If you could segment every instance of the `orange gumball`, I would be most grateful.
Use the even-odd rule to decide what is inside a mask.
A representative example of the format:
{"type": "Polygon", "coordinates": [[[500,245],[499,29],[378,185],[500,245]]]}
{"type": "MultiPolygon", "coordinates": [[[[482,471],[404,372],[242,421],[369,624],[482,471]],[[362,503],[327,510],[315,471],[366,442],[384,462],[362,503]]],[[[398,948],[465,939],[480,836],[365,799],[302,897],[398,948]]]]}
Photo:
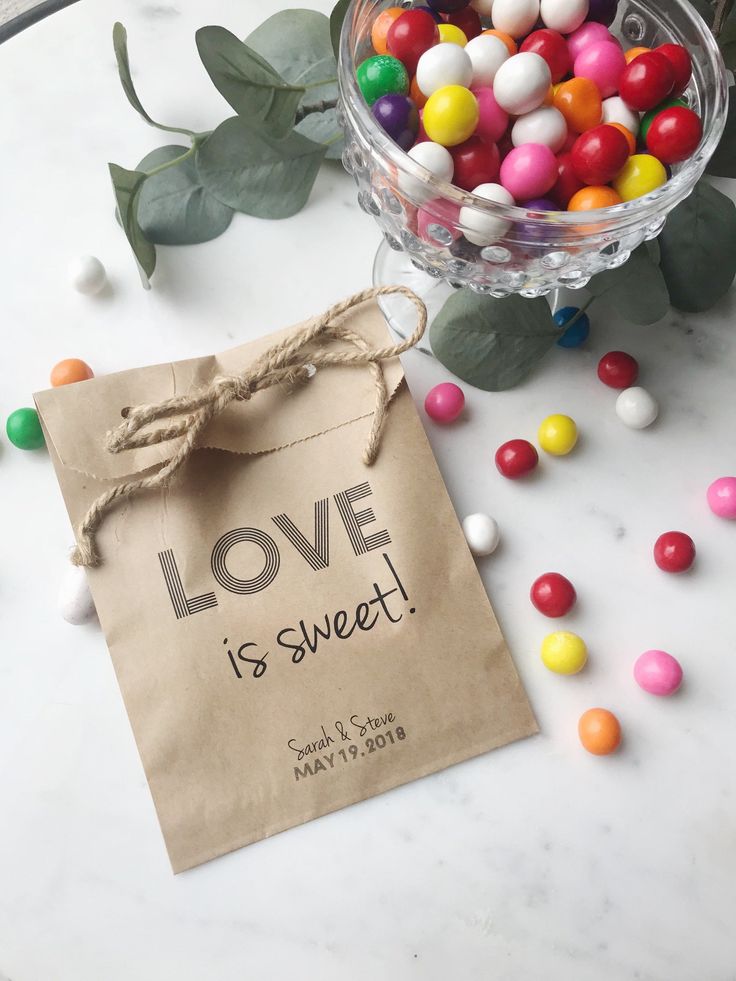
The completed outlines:
{"type": "Polygon", "coordinates": [[[562,113],[571,129],[578,133],[582,133],[600,124],[602,116],[602,102],[600,92],[596,84],[592,80],[582,77],[575,77],[559,85],[553,96],[553,105],[562,113]]]}
{"type": "Polygon", "coordinates": [[[614,714],[604,708],[592,708],[583,713],[578,724],[578,731],[580,740],[584,748],[593,755],[607,755],[614,752],[619,746],[621,741],[621,728],[618,720],[614,714]]]}
{"type": "Polygon", "coordinates": [[[56,364],[52,370],[50,376],[50,382],[53,388],[90,379],[94,377],[92,369],[83,361],[79,359],[74,358],[63,360],[56,364]]]}
{"type": "Polygon", "coordinates": [[[510,56],[515,55],[518,51],[518,47],[514,39],[507,33],[494,29],[487,29],[482,32],[482,34],[495,36],[501,40],[507,47],[510,56]]]}
{"type": "Polygon", "coordinates": [[[632,155],[636,153],[636,139],[633,133],[621,123],[607,123],[617,129],[626,137],[629,148],[629,154],[632,155]]]}
{"type": "Polygon", "coordinates": [[[568,211],[589,211],[609,207],[622,203],[622,199],[613,188],[606,186],[591,185],[583,188],[574,194],[568,204],[568,211]]]}
{"type": "Polygon", "coordinates": [[[411,81],[409,94],[411,99],[412,99],[419,110],[423,109],[426,104],[428,99],[419,88],[415,77],[413,77],[411,81]]]}
{"type": "Polygon", "coordinates": [[[625,60],[627,65],[637,57],[642,54],[649,52],[651,49],[643,46],[639,46],[630,49],[624,53],[625,60]]]}
{"type": "Polygon", "coordinates": [[[404,9],[399,7],[390,7],[381,12],[374,22],[371,32],[371,41],[376,54],[384,55],[388,54],[387,45],[387,35],[390,28],[395,20],[404,13],[404,9]]]}

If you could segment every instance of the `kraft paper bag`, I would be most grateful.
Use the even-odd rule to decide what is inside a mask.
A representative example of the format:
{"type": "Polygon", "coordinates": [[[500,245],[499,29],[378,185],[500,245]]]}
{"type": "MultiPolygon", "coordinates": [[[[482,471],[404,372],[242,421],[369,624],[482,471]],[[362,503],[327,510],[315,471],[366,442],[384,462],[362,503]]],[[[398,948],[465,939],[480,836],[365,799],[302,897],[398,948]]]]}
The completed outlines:
{"type": "MultiPolygon", "coordinates": [[[[383,365],[391,400],[377,458],[369,468],[361,460],[374,409],[374,381],[369,368],[340,365],[319,369],[309,381],[295,388],[276,386],[230,406],[211,423],[177,478],[167,489],[141,493],[110,511],[97,534],[102,565],[88,570],[89,581],[175,873],[271,835],[533,733],[538,729],[415,410],[397,357],[383,365]]],[[[171,443],[146,446],[113,455],[102,441],[128,408],[196,390],[224,373],[239,372],[288,331],[209,357],[142,368],[38,393],[35,398],[68,511],[75,528],[100,492],[158,466],[173,455],[171,443]]],[[[346,315],[346,321],[372,346],[387,345],[386,323],[374,302],[346,315]]]]}

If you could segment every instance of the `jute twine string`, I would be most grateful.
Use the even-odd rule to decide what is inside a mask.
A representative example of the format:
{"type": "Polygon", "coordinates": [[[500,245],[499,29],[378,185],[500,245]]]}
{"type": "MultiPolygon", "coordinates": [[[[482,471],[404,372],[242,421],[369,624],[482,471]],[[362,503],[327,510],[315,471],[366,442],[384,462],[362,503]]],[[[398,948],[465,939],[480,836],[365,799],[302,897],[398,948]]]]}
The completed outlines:
{"type": "Polygon", "coordinates": [[[365,290],[338,303],[272,347],[241,373],[217,377],[207,386],[190,394],[175,396],[153,404],[143,404],[129,409],[123,423],[105,435],[104,444],[108,452],[115,453],[183,438],[172,457],[153,473],[118,484],[99,496],[91,505],[79,527],[71,561],[78,566],[98,566],[101,560],[97,547],[96,534],[105,517],[117,502],[131,498],[143,491],[167,488],[194,451],[204,430],[234,400],[249,401],[257,392],[276,386],[292,386],[308,380],[316,369],[336,365],[368,366],[374,378],[375,407],[370,430],[363,454],[364,464],[371,465],[377,456],[390,400],[381,363],[412,348],[423,336],[427,321],[426,306],[414,292],[403,286],[387,286],[365,290]],[[371,299],[390,294],[401,294],[411,301],[417,311],[417,325],[412,335],[401,343],[373,349],[362,335],[335,321],[350,310],[371,299]],[[353,349],[330,350],[332,339],[350,343],[353,349]],[[169,420],[166,425],[143,431],[150,424],[163,419],[169,420]]]}

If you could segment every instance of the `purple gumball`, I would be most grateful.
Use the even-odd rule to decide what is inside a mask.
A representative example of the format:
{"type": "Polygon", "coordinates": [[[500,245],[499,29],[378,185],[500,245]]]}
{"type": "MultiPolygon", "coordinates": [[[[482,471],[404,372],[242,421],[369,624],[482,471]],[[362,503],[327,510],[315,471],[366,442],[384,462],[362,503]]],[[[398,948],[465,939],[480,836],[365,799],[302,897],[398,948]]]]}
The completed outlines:
{"type": "Polygon", "coordinates": [[[607,27],[611,25],[615,18],[617,9],[618,0],[590,0],[589,9],[587,20],[598,22],[607,27]]]}
{"type": "MultiPolygon", "coordinates": [[[[539,227],[531,222],[518,222],[515,227],[516,229],[516,234],[521,241],[532,242],[545,238],[547,233],[547,229],[539,227]]],[[[524,201],[518,205],[529,212],[544,212],[559,211],[560,207],[557,203],[548,198],[535,198],[524,201]]]]}
{"type": "Polygon", "coordinates": [[[378,98],[372,107],[373,115],[385,131],[403,150],[408,151],[414,145],[419,129],[419,114],[416,105],[409,97],[398,94],[387,94],[378,98]]]}
{"type": "Polygon", "coordinates": [[[542,211],[556,211],[560,210],[558,204],[549,198],[536,198],[522,202],[519,206],[529,211],[535,212],[542,211]]]}

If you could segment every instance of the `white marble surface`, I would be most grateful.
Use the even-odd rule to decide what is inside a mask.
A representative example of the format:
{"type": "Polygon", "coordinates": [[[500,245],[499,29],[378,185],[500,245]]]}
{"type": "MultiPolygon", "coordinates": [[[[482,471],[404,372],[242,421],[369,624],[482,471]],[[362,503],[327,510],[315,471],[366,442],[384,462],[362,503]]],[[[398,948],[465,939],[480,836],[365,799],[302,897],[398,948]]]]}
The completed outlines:
{"type": "MultiPolygon", "coordinates": [[[[651,329],[625,325],[601,310],[585,351],[554,351],[527,385],[501,396],[469,390],[467,418],[451,430],[428,429],[459,514],[488,509],[501,524],[503,544],[481,569],[542,727],[541,735],[173,877],[103,639],[95,627],[73,628],[58,620],[54,602],[71,532],[46,455],[17,452],[2,438],[2,560],[0,570],[0,976],[17,981],[187,981],[197,979],[492,979],[496,981],[732,981],[736,978],[734,742],[736,525],[719,522],[705,507],[704,490],[713,477],[736,472],[733,381],[736,362],[733,297],[705,317],[672,317],[651,329]],[[549,568],[564,571],[579,585],[580,605],[566,623],[590,644],[590,665],[579,678],[553,677],[538,662],[539,642],[551,626],[528,603],[532,578],[549,568]],[[492,466],[492,451],[506,437],[533,436],[540,418],[553,410],[572,413],[583,431],[580,446],[570,459],[546,460],[536,478],[520,486],[501,480],[492,466]],[[632,351],[642,362],[642,381],[662,401],[661,419],[645,433],[626,430],[615,417],[614,398],[594,377],[596,358],[614,346],[632,351]],[[665,647],[681,659],[687,678],[682,692],[668,701],[645,696],[631,681],[632,660],[648,647],[665,647]],[[577,717],[593,704],[616,710],[626,733],[621,752],[605,760],[589,757],[576,742],[577,717]],[[699,546],[697,569],[680,579],[660,574],[649,557],[654,537],[672,527],[689,531],[699,546]]],[[[379,233],[355,205],[352,182],[336,167],[324,171],[306,211],[288,222],[270,224],[237,216],[229,232],[210,245],[162,252],[154,291],[144,294],[113,216],[106,160],[132,165],[160,139],[130,111],[118,86],[109,36],[115,18],[126,20],[141,96],[153,115],[202,129],[227,113],[197,62],[192,33],[206,21],[246,33],[281,3],[86,0],[0,47],[3,380],[0,401],[3,418],[45,384],[49,369],[61,357],[82,356],[100,372],[206,353],[300,319],[367,283],[379,233]],[[112,293],[92,301],[69,290],[64,271],[69,256],[88,251],[100,255],[110,271],[112,293]]],[[[446,371],[415,353],[404,360],[417,401],[446,371]]]]}

